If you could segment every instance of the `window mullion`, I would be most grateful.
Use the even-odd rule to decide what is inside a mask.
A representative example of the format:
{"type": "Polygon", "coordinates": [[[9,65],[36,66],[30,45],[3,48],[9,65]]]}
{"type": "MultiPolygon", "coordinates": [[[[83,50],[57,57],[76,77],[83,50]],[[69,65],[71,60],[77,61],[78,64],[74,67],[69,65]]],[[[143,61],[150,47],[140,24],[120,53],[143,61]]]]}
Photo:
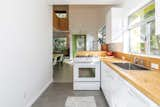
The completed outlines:
{"type": "Polygon", "coordinates": [[[150,29],[151,25],[150,27],[150,23],[147,23],[146,26],[146,54],[149,55],[150,55],[150,31],[151,33],[150,29]]]}

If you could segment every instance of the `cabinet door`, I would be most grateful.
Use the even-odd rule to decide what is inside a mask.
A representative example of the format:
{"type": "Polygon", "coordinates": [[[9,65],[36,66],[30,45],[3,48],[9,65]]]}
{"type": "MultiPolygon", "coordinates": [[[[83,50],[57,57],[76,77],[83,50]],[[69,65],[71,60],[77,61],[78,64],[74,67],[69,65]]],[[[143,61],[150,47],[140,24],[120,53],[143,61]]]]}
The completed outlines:
{"type": "Polygon", "coordinates": [[[102,61],[101,66],[101,88],[108,103],[109,103],[110,107],[112,107],[111,102],[112,90],[113,88],[112,89],[112,84],[114,80],[113,76],[111,75],[109,70],[111,69],[107,69],[107,67],[102,61]]]}
{"type": "Polygon", "coordinates": [[[120,80],[120,81],[115,82],[118,83],[119,89],[117,87],[117,90],[113,92],[111,96],[110,97],[110,102],[109,102],[111,107],[156,107],[154,106],[150,106],[150,102],[146,100],[145,99],[145,98],[140,95],[133,90],[132,90],[125,84],[120,80]]]}
{"type": "Polygon", "coordinates": [[[105,96],[107,96],[109,92],[108,90],[110,89],[110,84],[113,78],[108,72],[107,74],[107,69],[105,64],[103,62],[101,65],[101,87],[103,92],[105,96]]]}
{"type": "Polygon", "coordinates": [[[156,28],[156,35],[159,35],[160,33],[160,0],[155,0],[155,14],[156,28]]]}
{"type": "Polygon", "coordinates": [[[117,40],[117,38],[122,37],[122,23],[123,9],[118,7],[113,7],[115,8],[111,8],[111,20],[112,18],[111,23],[111,32],[112,37],[111,40],[112,38],[112,42],[122,42],[119,40],[117,40]]]}
{"type": "Polygon", "coordinates": [[[102,64],[101,69],[101,87],[106,99],[107,99],[108,103],[110,106],[111,107],[119,107],[114,104],[118,104],[114,101],[118,101],[116,100],[115,99],[120,96],[117,95],[122,92],[120,91],[124,89],[124,88],[122,84],[121,85],[121,81],[114,72],[113,70],[106,65],[104,64],[102,64]]]}

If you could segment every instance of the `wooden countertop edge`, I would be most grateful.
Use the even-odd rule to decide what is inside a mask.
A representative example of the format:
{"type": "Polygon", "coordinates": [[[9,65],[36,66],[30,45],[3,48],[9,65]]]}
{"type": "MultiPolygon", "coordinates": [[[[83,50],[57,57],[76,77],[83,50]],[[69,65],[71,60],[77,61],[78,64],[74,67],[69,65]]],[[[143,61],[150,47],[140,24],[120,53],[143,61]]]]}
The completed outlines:
{"type": "Polygon", "coordinates": [[[112,62],[108,62],[103,60],[100,60],[109,66],[110,67],[123,78],[126,80],[137,89],[149,98],[154,102],[159,105],[160,105],[160,99],[156,98],[154,95],[149,92],[143,87],[141,86],[131,79],[133,77],[131,77],[126,73],[123,71],[116,69],[117,68],[113,66],[112,62]]]}

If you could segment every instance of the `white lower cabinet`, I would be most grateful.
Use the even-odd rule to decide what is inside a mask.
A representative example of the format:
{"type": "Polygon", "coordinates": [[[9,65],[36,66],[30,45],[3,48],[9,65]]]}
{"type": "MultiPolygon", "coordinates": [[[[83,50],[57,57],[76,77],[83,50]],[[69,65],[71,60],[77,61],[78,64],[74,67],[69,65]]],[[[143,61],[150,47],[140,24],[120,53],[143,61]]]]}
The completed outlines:
{"type": "Polygon", "coordinates": [[[101,88],[107,101],[108,102],[110,107],[158,107],[158,105],[156,104],[147,97],[140,92],[125,80],[121,77],[113,70],[105,64],[102,61],[101,66],[101,88]]]}

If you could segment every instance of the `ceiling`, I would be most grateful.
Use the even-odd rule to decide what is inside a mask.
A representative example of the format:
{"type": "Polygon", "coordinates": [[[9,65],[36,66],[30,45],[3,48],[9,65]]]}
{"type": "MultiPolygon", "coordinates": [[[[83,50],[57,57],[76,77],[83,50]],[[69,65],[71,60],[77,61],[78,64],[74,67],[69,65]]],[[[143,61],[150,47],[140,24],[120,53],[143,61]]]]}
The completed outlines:
{"type": "Polygon", "coordinates": [[[51,6],[52,5],[60,5],[64,4],[71,5],[78,5],[76,4],[81,5],[90,5],[88,4],[93,5],[99,5],[97,4],[102,5],[117,5],[121,4],[126,0],[49,0],[51,6]]]}

